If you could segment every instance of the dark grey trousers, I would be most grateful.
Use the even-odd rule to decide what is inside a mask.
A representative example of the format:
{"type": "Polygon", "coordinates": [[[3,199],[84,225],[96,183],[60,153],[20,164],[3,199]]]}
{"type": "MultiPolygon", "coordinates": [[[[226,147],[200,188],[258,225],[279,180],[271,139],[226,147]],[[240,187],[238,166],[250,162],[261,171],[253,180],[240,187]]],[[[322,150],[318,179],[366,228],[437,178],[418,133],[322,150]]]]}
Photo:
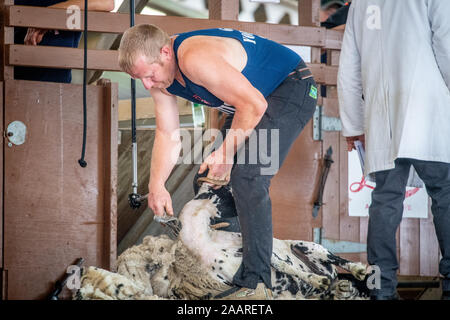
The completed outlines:
{"type": "Polygon", "coordinates": [[[450,290],[450,163],[431,162],[400,158],[396,160],[394,169],[375,173],[376,187],[372,194],[372,201],[369,211],[369,219],[367,245],[368,261],[370,265],[377,265],[381,270],[381,289],[373,290],[372,295],[378,295],[389,296],[395,293],[397,285],[397,274],[398,266],[396,244],[396,232],[402,219],[403,209],[403,202],[405,198],[406,186],[411,165],[413,165],[420,177],[425,183],[428,195],[432,198],[432,210],[435,228],[442,256],[439,267],[439,271],[445,278],[443,284],[445,290],[450,290]]]}
{"type": "MultiPolygon", "coordinates": [[[[266,172],[262,174],[261,169],[267,169],[272,167],[272,163],[267,163],[267,159],[258,155],[256,163],[250,163],[250,156],[249,139],[237,154],[231,174],[231,184],[243,240],[243,261],[233,280],[234,284],[248,288],[255,288],[259,282],[264,282],[267,287],[271,289],[271,270],[270,266],[273,236],[272,227],[272,212],[271,201],[269,197],[269,190],[270,182],[275,172],[271,174],[266,172]],[[245,152],[246,159],[245,163],[236,163],[237,159],[241,156],[241,152],[245,152]]],[[[261,150],[262,153],[271,156],[276,151],[280,168],[292,145],[308,122],[313,116],[317,100],[310,93],[315,91],[316,84],[312,77],[301,81],[299,73],[295,73],[285,79],[283,83],[271,94],[267,97],[268,107],[260,122],[255,128],[254,133],[257,137],[258,143],[266,138],[261,132],[267,133],[267,150],[261,150]],[[271,129],[278,130],[278,141],[271,141],[271,129]],[[272,143],[276,143],[277,148],[272,149],[272,143]]],[[[223,137],[231,126],[233,116],[229,114],[222,129],[223,137]]],[[[303,64],[297,68],[304,68],[303,64]]]]}

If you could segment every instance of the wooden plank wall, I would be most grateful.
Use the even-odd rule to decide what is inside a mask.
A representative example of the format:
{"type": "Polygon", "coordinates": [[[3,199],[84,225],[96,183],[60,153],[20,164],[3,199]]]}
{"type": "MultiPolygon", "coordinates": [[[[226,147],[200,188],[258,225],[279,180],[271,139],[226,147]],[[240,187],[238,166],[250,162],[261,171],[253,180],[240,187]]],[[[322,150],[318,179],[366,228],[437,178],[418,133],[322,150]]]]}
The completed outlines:
{"type": "MultiPolygon", "coordinates": [[[[4,232],[3,219],[3,181],[4,169],[3,164],[4,154],[3,156],[4,148],[4,140],[2,137],[0,144],[0,202],[0,269],[3,269],[3,236],[4,232]]],[[[0,81],[0,132],[4,132],[4,122],[3,118],[4,106],[4,98],[3,94],[4,88],[4,83],[0,81]]],[[[0,271],[0,301],[2,295],[1,270],[0,271]]]]}
{"type": "MultiPolygon", "coordinates": [[[[47,295],[57,279],[64,275],[66,268],[79,257],[85,258],[85,265],[93,265],[108,269],[115,264],[116,254],[115,184],[116,180],[115,162],[117,143],[117,85],[87,87],[88,112],[86,157],[87,167],[82,169],[78,163],[81,151],[82,133],[82,86],[77,85],[42,82],[9,80],[5,84],[5,124],[20,119],[27,127],[26,142],[20,146],[6,147],[4,163],[5,168],[4,213],[5,232],[4,237],[4,266],[8,271],[8,299],[41,299],[47,295]],[[107,147],[104,140],[109,140],[107,147]]],[[[68,296],[67,290],[62,296],[68,296]]]]}

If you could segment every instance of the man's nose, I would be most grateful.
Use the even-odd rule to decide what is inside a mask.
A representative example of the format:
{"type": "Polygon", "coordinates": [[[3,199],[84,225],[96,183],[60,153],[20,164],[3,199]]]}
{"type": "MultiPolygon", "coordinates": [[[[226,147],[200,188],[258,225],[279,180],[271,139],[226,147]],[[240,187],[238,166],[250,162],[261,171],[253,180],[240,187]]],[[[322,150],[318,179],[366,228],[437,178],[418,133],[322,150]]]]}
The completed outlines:
{"type": "Polygon", "coordinates": [[[151,89],[154,83],[149,79],[143,79],[141,80],[146,90],[147,90],[151,89]]]}

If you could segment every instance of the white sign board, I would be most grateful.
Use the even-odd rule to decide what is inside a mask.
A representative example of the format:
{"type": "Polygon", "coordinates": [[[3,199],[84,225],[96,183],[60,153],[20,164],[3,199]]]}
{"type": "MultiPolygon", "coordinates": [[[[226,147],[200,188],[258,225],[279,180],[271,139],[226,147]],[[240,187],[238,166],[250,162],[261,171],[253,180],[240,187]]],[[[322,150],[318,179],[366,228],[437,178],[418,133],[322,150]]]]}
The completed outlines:
{"type": "Polygon", "coordinates": [[[310,63],[311,61],[311,47],[300,46],[288,45],[284,45],[288,48],[292,50],[298,54],[302,58],[305,63],[310,63]]]}
{"type": "MultiPolygon", "coordinates": [[[[375,187],[375,183],[364,180],[360,162],[357,151],[355,150],[349,153],[348,166],[348,170],[349,212],[349,216],[368,217],[368,210],[371,203],[371,196],[372,192],[375,187]]],[[[428,218],[428,197],[425,188],[407,188],[404,204],[403,218],[428,218]]]]}

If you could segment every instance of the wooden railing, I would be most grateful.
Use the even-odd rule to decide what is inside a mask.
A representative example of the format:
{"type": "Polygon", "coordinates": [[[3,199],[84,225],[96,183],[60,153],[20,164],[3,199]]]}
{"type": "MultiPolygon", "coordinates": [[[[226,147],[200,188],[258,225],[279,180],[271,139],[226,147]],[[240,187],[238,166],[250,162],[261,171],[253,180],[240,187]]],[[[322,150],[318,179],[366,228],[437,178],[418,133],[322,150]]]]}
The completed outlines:
{"type": "MultiPolygon", "coordinates": [[[[3,58],[1,79],[12,79],[11,66],[27,66],[77,69],[83,69],[83,50],[75,48],[36,46],[16,45],[13,42],[13,27],[30,27],[50,29],[80,31],[80,28],[69,29],[67,22],[69,16],[65,9],[54,9],[39,7],[4,5],[2,9],[3,21],[1,39],[3,58]]],[[[180,33],[193,30],[220,27],[237,29],[256,34],[286,45],[308,46],[318,49],[338,50],[341,45],[343,32],[318,27],[268,24],[225,20],[200,19],[146,15],[136,15],[136,24],[148,23],[157,25],[170,34],[180,33]]],[[[88,30],[97,32],[122,34],[129,26],[129,15],[121,13],[88,12],[88,19],[89,23],[88,30]]],[[[95,70],[120,71],[117,60],[117,50],[88,50],[88,69],[95,70]]],[[[336,85],[337,67],[318,63],[311,63],[310,66],[317,82],[321,84],[336,85]]],[[[84,26],[84,15],[81,11],[80,18],[80,26],[84,26]]],[[[6,4],[10,1],[2,1],[6,4]]]]}

